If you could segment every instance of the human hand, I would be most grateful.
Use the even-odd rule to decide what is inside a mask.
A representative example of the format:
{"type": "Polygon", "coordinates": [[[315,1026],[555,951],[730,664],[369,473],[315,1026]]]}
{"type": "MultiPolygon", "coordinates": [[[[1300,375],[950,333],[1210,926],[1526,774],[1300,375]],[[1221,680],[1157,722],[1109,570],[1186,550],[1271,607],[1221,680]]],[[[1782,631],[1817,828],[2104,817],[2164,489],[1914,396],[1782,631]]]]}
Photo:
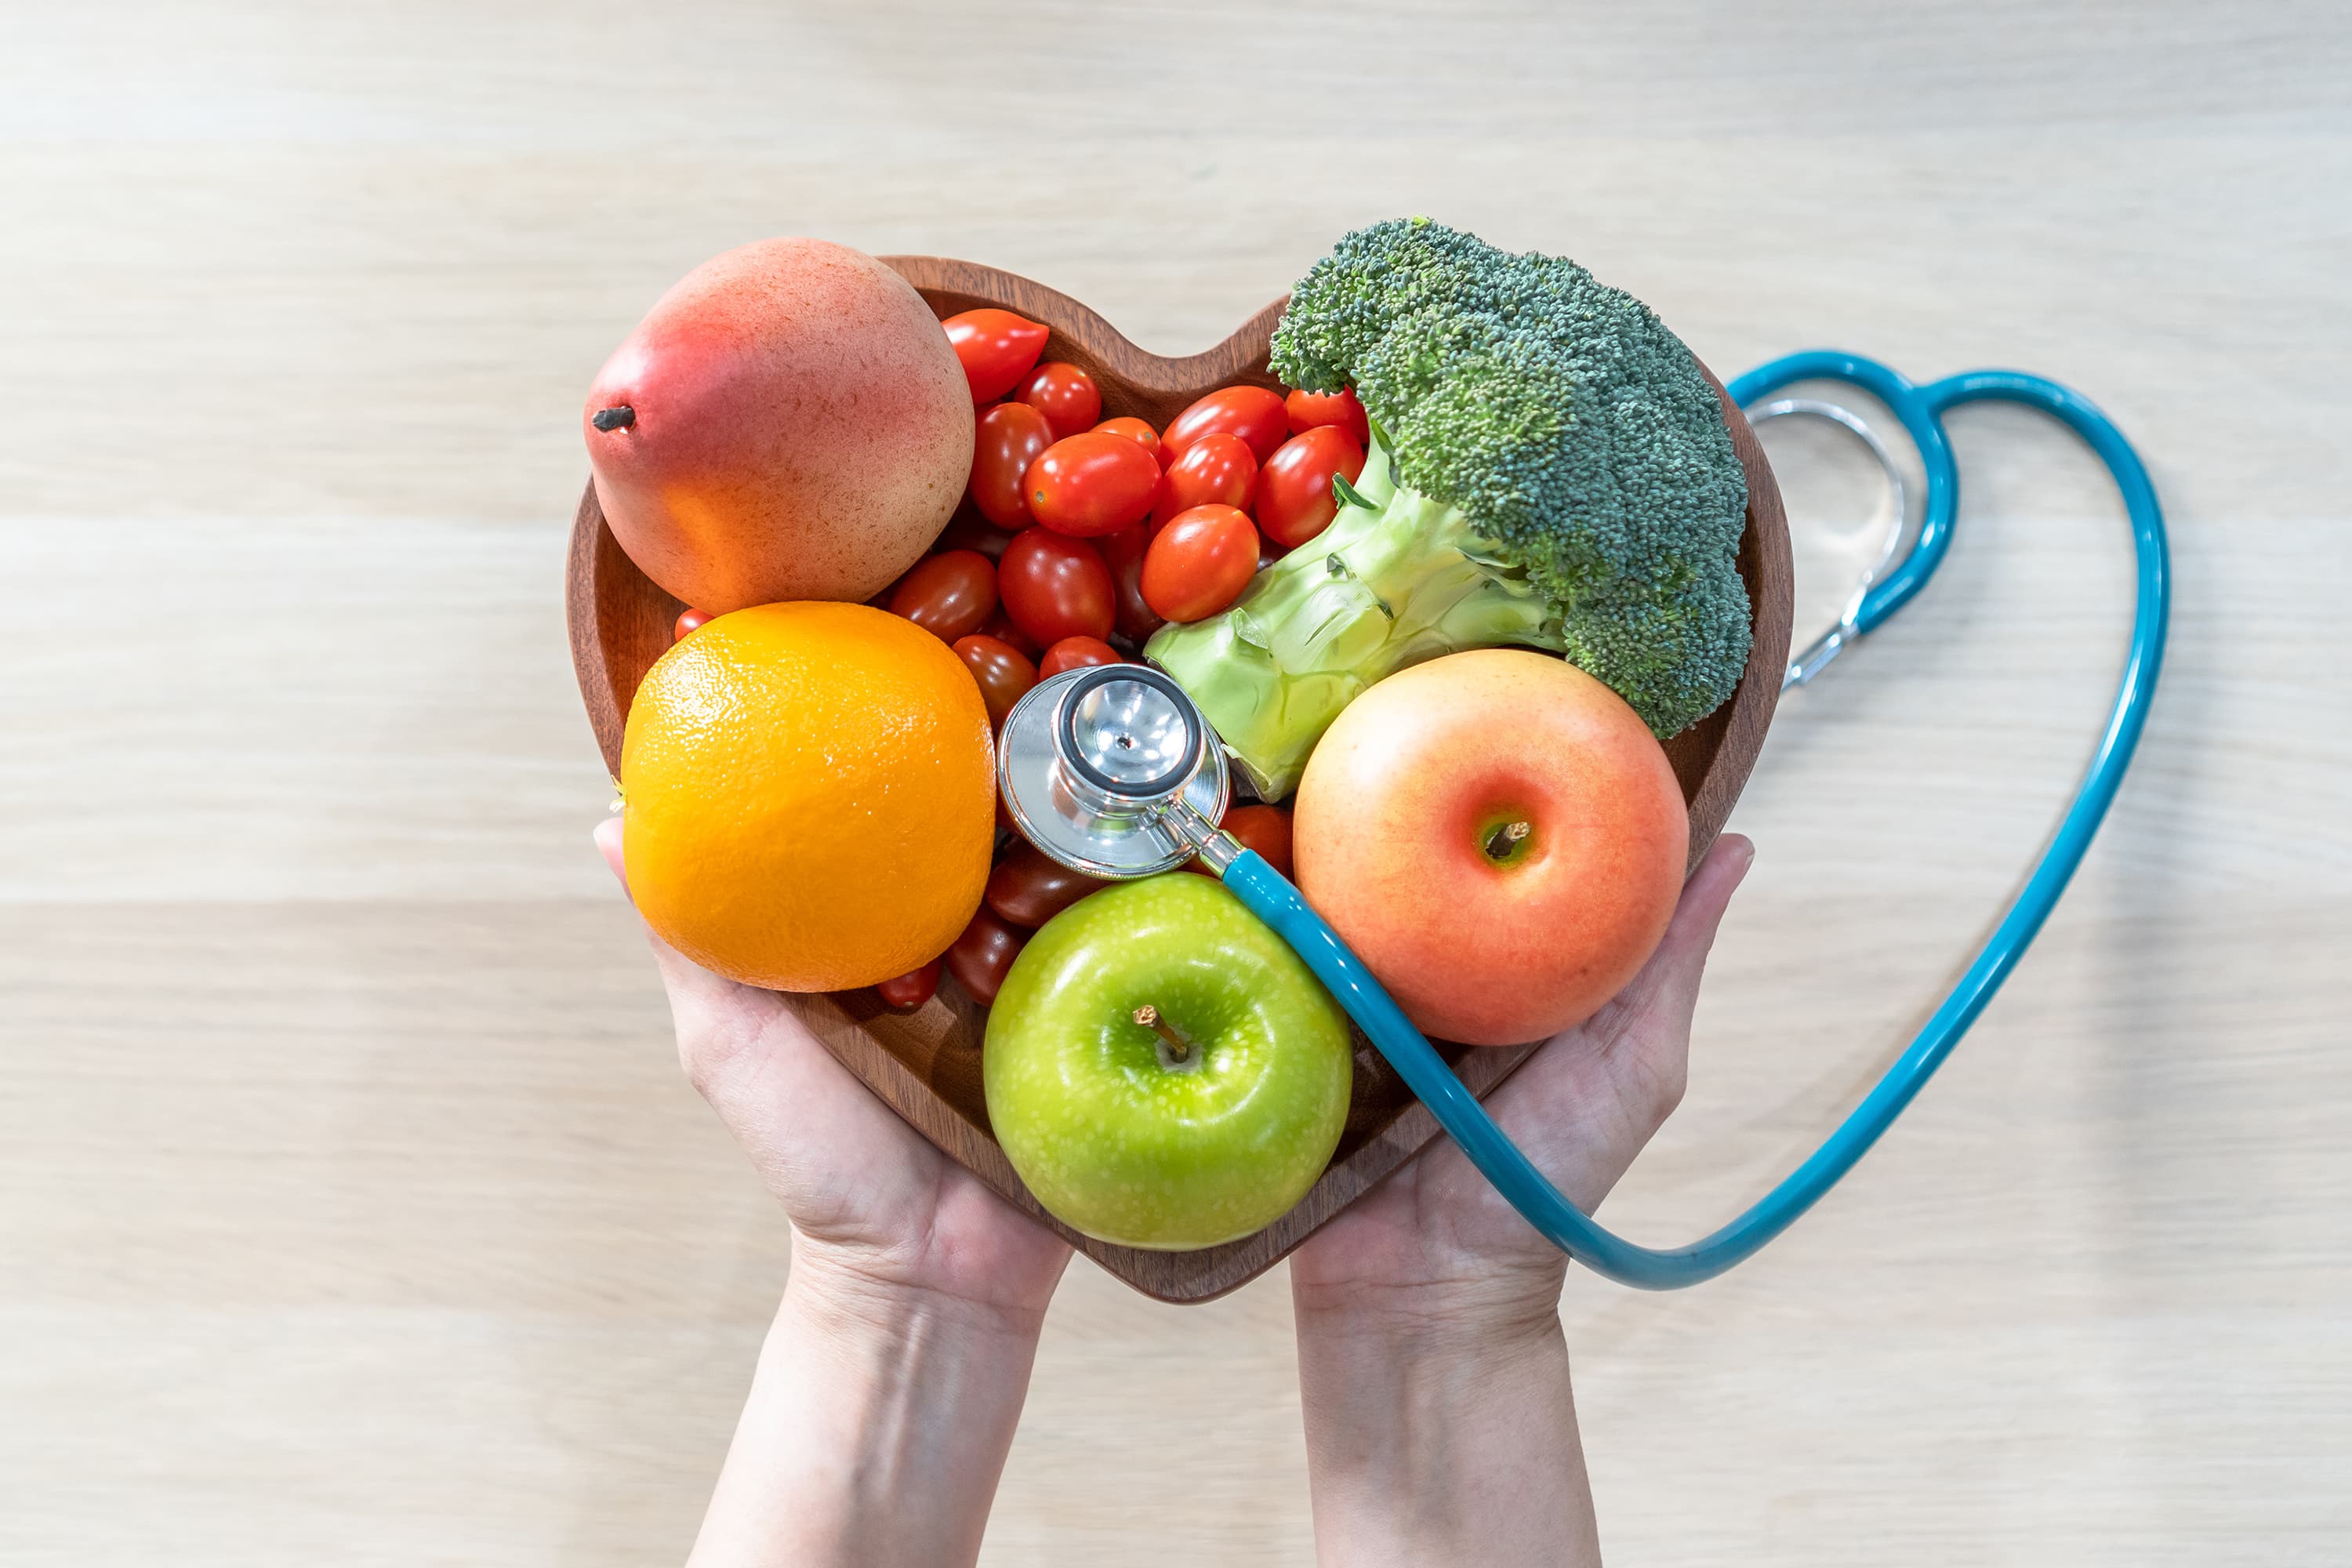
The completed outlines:
{"type": "MultiPolygon", "coordinates": [[[[1003,1201],[905,1123],[833,1057],[802,1020],[793,997],[734,983],[698,966],[648,929],[646,933],[671,1004],[681,1066],[749,1156],[797,1232],[793,1272],[819,1271],[828,1285],[918,1291],[986,1310],[1034,1327],[1071,1254],[1068,1244],[1003,1201]]],[[[609,817],[595,829],[596,845],[625,886],[622,821],[609,817]]]]}
{"type": "MultiPolygon", "coordinates": [[[[1318,1556],[1325,1563],[1598,1564],[1601,1548],[1574,1413],[1568,1351],[1558,1310],[1568,1259],[1507,1204],[1450,1142],[1434,1142],[1301,1245],[1290,1259],[1318,1556]]],[[[1506,1131],[1580,1209],[1594,1209],[1677,1104],[1684,1089],[1691,1023],[1705,958],[1729,898],[1754,858],[1747,839],[1726,835],[1687,882],[1664,940],[1633,983],[1586,1024],[1547,1041],[1486,1102],[1506,1131]]]]}
{"type": "MultiPolygon", "coordinates": [[[[1024,1398],[1046,1305],[1071,1254],[1066,1243],[1003,1201],[907,1125],[832,1057],[802,1019],[794,997],[732,983],[693,963],[648,929],[647,935],[671,1004],[681,1064],[779,1200],[794,1229],[793,1263],[782,1303],[762,1349],[751,1392],[688,1568],[967,1563],[974,1560],[1024,1398]]],[[[620,820],[607,819],[594,832],[599,849],[625,887],[620,820]]]]}
{"type": "MultiPolygon", "coordinates": [[[[1576,1205],[1589,1214],[1599,1205],[1678,1103],[1684,1091],[1691,1023],[1706,957],[1729,899],[1753,860],[1753,846],[1739,835],[1725,835],[1688,880],[1661,945],[1628,987],[1586,1023],[1547,1042],[1486,1101],[1502,1127],[1576,1205]]],[[[1473,1310],[1553,1314],[1568,1259],[1520,1216],[1450,1141],[1439,1139],[1318,1231],[1291,1257],[1294,1294],[1302,1313],[1358,1310],[1453,1315],[1473,1310]]]]}

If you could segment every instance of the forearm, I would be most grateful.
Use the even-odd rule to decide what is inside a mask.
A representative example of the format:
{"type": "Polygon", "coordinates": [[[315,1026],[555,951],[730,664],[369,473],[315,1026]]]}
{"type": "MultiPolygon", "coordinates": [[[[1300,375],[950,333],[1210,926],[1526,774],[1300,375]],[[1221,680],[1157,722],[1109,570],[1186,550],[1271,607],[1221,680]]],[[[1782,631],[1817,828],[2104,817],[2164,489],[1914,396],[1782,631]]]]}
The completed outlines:
{"type": "Polygon", "coordinates": [[[974,1560],[1024,1396],[1034,1354],[1038,1324],[1013,1320],[991,1309],[863,1280],[804,1254],[797,1258],[688,1568],[813,1568],[969,1563],[974,1560]]]}
{"type": "Polygon", "coordinates": [[[1300,1372],[1318,1560],[1326,1568],[1385,1568],[1386,1564],[1476,1563],[1482,1568],[1599,1563],[1597,1531],[1574,1411],[1567,1349],[1556,1312],[1430,1320],[1403,1313],[1345,1309],[1301,1310],[1298,1321],[1300,1372]]]}

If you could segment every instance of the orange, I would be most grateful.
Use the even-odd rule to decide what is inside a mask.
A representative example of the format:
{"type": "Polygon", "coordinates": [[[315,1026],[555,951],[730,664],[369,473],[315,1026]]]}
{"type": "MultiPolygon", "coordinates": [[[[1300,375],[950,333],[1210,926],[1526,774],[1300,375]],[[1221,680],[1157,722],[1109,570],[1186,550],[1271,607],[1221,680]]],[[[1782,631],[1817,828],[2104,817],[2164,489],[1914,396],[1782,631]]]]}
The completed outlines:
{"type": "Polygon", "coordinates": [[[674,646],[648,671],[627,714],[622,763],[626,873],[635,904],[655,931],[697,963],[745,984],[788,992],[834,991],[871,984],[913,970],[947,949],[976,912],[990,868],[995,803],[990,723],[976,681],[945,643],[908,620],[864,605],[810,601],[750,607],[714,618],[674,646]]]}

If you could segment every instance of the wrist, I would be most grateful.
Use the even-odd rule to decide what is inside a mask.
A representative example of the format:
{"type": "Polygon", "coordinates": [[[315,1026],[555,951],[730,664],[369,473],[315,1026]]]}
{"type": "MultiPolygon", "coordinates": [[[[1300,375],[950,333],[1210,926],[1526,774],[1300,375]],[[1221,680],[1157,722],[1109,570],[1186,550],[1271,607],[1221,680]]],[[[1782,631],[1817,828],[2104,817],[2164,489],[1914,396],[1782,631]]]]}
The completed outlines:
{"type": "Polygon", "coordinates": [[[971,1296],[904,1277],[854,1250],[795,1233],[790,1273],[777,1319],[778,1330],[790,1319],[824,1335],[852,1341],[877,1338],[900,1344],[918,1331],[939,1342],[986,1345],[998,1353],[1015,1347],[1033,1349],[1042,1330],[1047,1300],[971,1296]]]}
{"type": "Polygon", "coordinates": [[[1346,1387],[1349,1401],[1431,1405],[1474,1402],[1484,1391],[1536,1367],[1566,1366],[1567,1349],[1555,1293],[1453,1285],[1442,1289],[1387,1287],[1351,1290],[1339,1300],[1309,1300],[1294,1292],[1295,1320],[1302,1376],[1312,1389],[1346,1387]]]}
{"type": "Polygon", "coordinates": [[[1292,1276],[1295,1319],[1303,1349],[1310,1341],[1349,1342],[1374,1350],[1382,1345],[1417,1348],[1434,1353],[1458,1353],[1520,1346],[1559,1337],[1559,1303],[1565,1280],[1565,1268],[1549,1258],[1523,1266],[1481,1259],[1458,1273],[1404,1279],[1344,1275],[1328,1277],[1295,1268],[1292,1276]]]}

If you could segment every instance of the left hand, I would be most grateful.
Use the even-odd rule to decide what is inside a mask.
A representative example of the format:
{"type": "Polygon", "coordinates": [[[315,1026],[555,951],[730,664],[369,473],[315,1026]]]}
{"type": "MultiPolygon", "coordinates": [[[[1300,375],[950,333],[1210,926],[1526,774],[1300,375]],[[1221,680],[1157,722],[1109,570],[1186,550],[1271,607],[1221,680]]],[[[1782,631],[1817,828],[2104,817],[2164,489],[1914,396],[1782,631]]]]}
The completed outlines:
{"type": "MultiPolygon", "coordinates": [[[[732,982],[697,966],[648,929],[646,934],[669,996],[682,1067],[746,1152],[795,1227],[794,1279],[853,1299],[870,1292],[921,1297],[958,1309],[977,1309],[1034,1334],[1071,1253],[1067,1243],[1000,1198],[902,1121],[837,1061],[801,1020],[794,998],[732,982]]],[[[606,862],[625,885],[621,820],[609,817],[593,835],[606,862]]]]}

